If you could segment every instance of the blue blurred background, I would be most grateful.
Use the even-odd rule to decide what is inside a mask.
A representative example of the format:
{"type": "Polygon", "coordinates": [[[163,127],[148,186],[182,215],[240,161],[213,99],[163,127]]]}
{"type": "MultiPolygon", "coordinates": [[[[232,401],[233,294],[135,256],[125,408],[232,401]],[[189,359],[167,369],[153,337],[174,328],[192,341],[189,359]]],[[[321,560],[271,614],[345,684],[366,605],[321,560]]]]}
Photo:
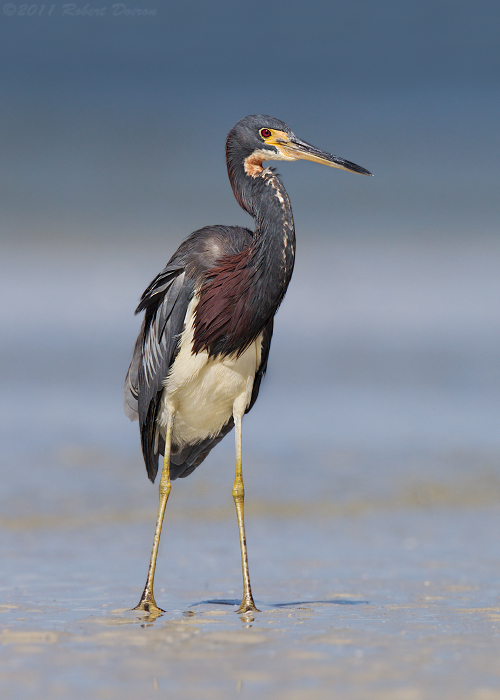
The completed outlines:
{"type": "MultiPolygon", "coordinates": [[[[63,485],[76,495],[88,484],[89,503],[105,488],[85,471],[94,459],[117,483],[127,473],[134,488],[148,488],[140,457],[137,424],[130,424],[121,411],[122,384],[140,322],[132,313],[141,293],[185,236],[206,223],[252,224],[233,199],[225,171],[224,140],[229,127],[246,114],[267,113],[286,121],[299,137],[372,170],[376,177],[367,179],[305,163],[279,164],[294,209],[298,242],[295,277],[277,319],[268,374],[258,403],[246,420],[244,436],[247,458],[269,475],[258,488],[271,492],[281,464],[298,477],[304,467],[315,471],[318,488],[337,493],[340,472],[355,469],[342,455],[360,455],[358,489],[371,480],[384,482],[383,468],[395,464],[390,481],[410,455],[466,454],[464,469],[472,472],[481,454],[496,468],[500,439],[498,402],[500,319],[498,149],[500,41],[500,5],[493,0],[378,0],[251,0],[189,1],[126,0],[125,7],[155,10],[156,14],[113,16],[113,3],[77,1],[73,6],[0,4],[1,122],[0,194],[2,225],[0,336],[2,401],[1,418],[5,510],[25,510],[28,483],[34,492],[31,507],[57,508],[53,493],[63,485]],[[84,7],[106,8],[105,16],[74,15],[84,7]]],[[[233,441],[228,438],[192,479],[213,479],[221,460],[229,494],[233,441]]],[[[435,461],[424,458],[419,468],[435,473],[435,461]]],[[[289,495],[305,487],[298,478],[289,495]]]]}
{"type": "Polygon", "coordinates": [[[175,698],[234,698],[237,693],[258,698],[487,698],[498,696],[498,590],[500,475],[500,246],[499,227],[500,3],[496,0],[123,0],[121,8],[154,10],[155,15],[113,14],[114,0],[50,0],[46,5],[0,1],[0,589],[2,681],[8,698],[149,699],[168,689],[175,698]],[[141,319],[132,315],[142,292],[188,233],[210,223],[253,225],[234,200],[226,175],[224,143],[228,130],[244,115],[265,112],[285,121],[299,137],[371,170],[376,177],[366,178],[304,162],[278,164],[292,202],[297,230],[297,261],[289,291],[277,316],[267,378],[243,428],[247,535],[260,638],[248,638],[230,604],[242,593],[239,545],[231,493],[234,471],[233,438],[229,435],[189,479],[176,481],[168,506],[156,578],[156,600],[170,612],[149,628],[108,612],[137,603],[146,573],[157,507],[157,488],[146,479],[137,429],[122,413],[122,386],[141,319]],[[208,622],[193,628],[189,639],[184,622],[208,622]],[[202,612],[217,607],[211,622],[202,612]]]}

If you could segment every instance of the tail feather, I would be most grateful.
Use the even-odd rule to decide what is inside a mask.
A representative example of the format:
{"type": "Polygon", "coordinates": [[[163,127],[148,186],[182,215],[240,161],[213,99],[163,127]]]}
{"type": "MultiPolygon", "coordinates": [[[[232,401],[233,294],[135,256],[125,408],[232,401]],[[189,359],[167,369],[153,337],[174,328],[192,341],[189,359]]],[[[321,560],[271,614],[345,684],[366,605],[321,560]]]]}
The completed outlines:
{"type": "MultiPolygon", "coordinates": [[[[171,480],[187,477],[202,463],[214,447],[231,431],[234,426],[234,420],[231,418],[218,435],[184,447],[179,449],[174,445],[172,451],[170,461],[170,476],[171,480]]],[[[163,454],[164,448],[164,441],[158,447],[163,454]]]]}

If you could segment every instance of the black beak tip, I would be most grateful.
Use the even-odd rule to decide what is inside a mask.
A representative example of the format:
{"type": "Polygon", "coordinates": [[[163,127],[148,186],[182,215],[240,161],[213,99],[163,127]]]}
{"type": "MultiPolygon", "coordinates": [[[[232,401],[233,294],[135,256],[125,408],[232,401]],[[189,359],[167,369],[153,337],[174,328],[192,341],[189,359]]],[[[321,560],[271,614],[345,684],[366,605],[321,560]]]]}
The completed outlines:
{"type": "Polygon", "coordinates": [[[373,177],[373,173],[372,173],[366,169],[361,167],[362,166],[357,166],[357,169],[354,171],[360,174],[368,176],[373,177]]]}
{"type": "Polygon", "coordinates": [[[349,161],[342,159],[338,159],[336,162],[340,163],[345,169],[358,174],[369,176],[374,176],[371,172],[361,166],[349,161]]]}

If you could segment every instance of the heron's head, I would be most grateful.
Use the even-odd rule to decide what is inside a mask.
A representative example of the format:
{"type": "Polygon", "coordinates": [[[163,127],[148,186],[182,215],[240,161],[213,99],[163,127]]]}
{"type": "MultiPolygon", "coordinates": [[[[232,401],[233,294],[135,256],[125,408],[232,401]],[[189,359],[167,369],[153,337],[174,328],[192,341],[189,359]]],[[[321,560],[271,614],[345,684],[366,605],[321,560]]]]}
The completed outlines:
{"type": "Polygon", "coordinates": [[[283,122],[275,118],[265,115],[251,115],[242,119],[232,128],[227,137],[226,148],[228,163],[242,162],[246,174],[252,177],[256,177],[263,171],[262,162],[269,160],[279,160],[292,161],[300,159],[308,160],[332,167],[365,175],[372,175],[369,171],[349,161],[318,149],[308,143],[297,138],[288,126],[283,122]]]}

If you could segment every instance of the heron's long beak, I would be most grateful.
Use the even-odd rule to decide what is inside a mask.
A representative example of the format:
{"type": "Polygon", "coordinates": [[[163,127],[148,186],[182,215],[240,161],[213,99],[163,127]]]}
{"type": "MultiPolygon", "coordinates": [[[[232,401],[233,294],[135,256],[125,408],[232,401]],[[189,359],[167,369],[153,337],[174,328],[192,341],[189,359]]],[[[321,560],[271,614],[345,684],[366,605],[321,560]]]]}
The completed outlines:
{"type": "Polygon", "coordinates": [[[320,150],[309,144],[299,139],[293,135],[285,141],[277,140],[275,145],[287,159],[293,160],[300,159],[308,160],[332,167],[360,174],[371,176],[373,174],[362,167],[344,159],[320,150]]]}

